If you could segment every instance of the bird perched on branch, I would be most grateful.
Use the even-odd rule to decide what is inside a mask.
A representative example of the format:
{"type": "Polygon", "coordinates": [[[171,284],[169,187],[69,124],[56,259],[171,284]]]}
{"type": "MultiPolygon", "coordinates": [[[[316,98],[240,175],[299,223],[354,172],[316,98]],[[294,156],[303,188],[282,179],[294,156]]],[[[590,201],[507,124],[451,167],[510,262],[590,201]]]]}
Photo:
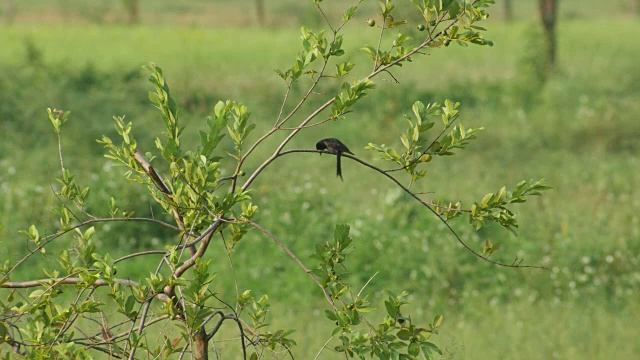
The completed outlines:
{"type": "Polygon", "coordinates": [[[316,143],[316,149],[326,151],[337,156],[337,175],[343,180],[342,176],[341,165],[341,157],[342,153],[346,153],[354,155],[342,142],[335,138],[327,138],[320,141],[316,143]]]}

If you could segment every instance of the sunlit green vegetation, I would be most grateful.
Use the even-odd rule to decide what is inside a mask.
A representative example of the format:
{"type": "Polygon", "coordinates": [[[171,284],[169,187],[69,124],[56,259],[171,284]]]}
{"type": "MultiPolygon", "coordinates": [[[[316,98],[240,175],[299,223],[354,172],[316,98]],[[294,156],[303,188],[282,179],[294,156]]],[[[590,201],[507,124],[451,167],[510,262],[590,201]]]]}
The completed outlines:
{"type": "MultiPolygon", "coordinates": [[[[526,263],[547,266],[549,271],[499,268],[479,260],[461,248],[437,220],[404,197],[394,186],[347,159],[343,162],[345,182],[335,178],[332,158],[302,153],[285,157],[258,182],[261,224],[273,231],[308,263],[315,244],[331,236],[335,223],[350,223],[356,246],[350,265],[355,283],[363,285],[377,272],[367,289],[411,290],[413,313],[419,316],[445,315],[444,333],[435,340],[459,359],[532,359],[637,358],[640,348],[635,336],[640,315],[637,303],[640,292],[640,207],[639,184],[640,88],[640,42],[634,35],[640,33],[640,23],[625,17],[585,19],[577,13],[559,21],[559,69],[544,83],[533,66],[542,51],[524,12],[515,23],[492,22],[487,30],[494,48],[454,48],[433,52],[422,65],[409,65],[397,74],[398,85],[390,78],[329,134],[322,126],[308,130],[291,147],[312,148],[318,138],[338,135],[358,157],[373,158],[364,148],[368,142],[396,144],[405,120],[391,115],[400,110],[408,113],[414,100],[441,101],[448,97],[462,102],[462,123],[486,129],[469,149],[451,158],[433,162],[428,175],[434,197],[469,201],[523,178],[544,177],[555,190],[518,208],[521,226],[518,237],[494,227],[474,235],[462,221],[455,228],[478,249],[486,239],[503,244],[496,257],[507,262],[519,255],[526,263]],[[474,76],[463,76],[455,70],[472,61],[478,63],[474,76]]],[[[243,28],[175,27],[147,23],[136,27],[56,24],[22,25],[1,28],[0,67],[0,210],[0,238],[7,239],[0,250],[0,258],[17,258],[27,243],[16,231],[34,223],[43,229],[56,221],[49,208],[56,200],[50,188],[59,168],[55,135],[45,113],[48,106],[73,111],[63,136],[66,164],[95,189],[91,206],[104,209],[109,195],[117,196],[123,207],[147,216],[162,217],[138,189],[122,179],[123,170],[103,159],[101,145],[94,141],[103,134],[113,134],[112,115],[124,115],[133,122],[141,142],[150,148],[162,122],[146,98],[149,87],[139,66],[152,60],[162,65],[188,128],[199,128],[217,100],[233,97],[248,104],[259,127],[272,126],[284,89],[271,69],[288,65],[297,49],[298,27],[243,28]]],[[[332,323],[320,329],[322,296],[271,240],[256,232],[247,237],[234,254],[239,285],[270,296],[273,303],[272,320],[279,327],[297,327],[298,358],[312,358],[328,338],[332,323]]],[[[99,228],[101,246],[115,257],[128,250],[174,241],[152,226],[118,224],[99,228]]],[[[210,254],[219,270],[220,292],[232,291],[228,263],[221,247],[210,254]]],[[[124,277],[139,277],[149,264],[141,263],[121,271],[124,277]]],[[[375,34],[357,33],[353,47],[375,34]]]]}

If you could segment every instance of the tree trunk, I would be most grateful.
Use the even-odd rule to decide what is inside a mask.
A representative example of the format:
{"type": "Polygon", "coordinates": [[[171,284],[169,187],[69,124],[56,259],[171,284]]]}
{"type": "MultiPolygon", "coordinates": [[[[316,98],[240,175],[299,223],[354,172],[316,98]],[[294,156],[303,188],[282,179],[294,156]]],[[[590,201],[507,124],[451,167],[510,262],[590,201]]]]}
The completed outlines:
{"type": "Polygon", "coordinates": [[[553,68],[557,60],[556,47],[557,44],[556,39],[556,28],[558,4],[559,0],[539,0],[539,10],[542,22],[544,33],[546,50],[547,68],[549,70],[553,68]]]}
{"type": "Polygon", "coordinates": [[[511,22],[513,19],[513,5],[512,0],[503,0],[504,2],[504,9],[503,7],[504,14],[504,18],[506,22],[511,22]]]}
{"type": "Polygon", "coordinates": [[[140,10],[139,4],[139,0],[123,0],[124,5],[127,13],[127,23],[130,24],[135,24],[139,22],[139,8],[140,10]]]}
{"type": "Polygon", "coordinates": [[[264,26],[265,24],[264,2],[264,1],[265,0],[256,0],[256,12],[259,26],[264,26]]]}
{"type": "Polygon", "coordinates": [[[208,360],[208,343],[207,334],[205,330],[204,326],[193,335],[193,355],[196,360],[208,360]]]}
{"type": "Polygon", "coordinates": [[[10,25],[12,24],[15,17],[15,5],[13,0],[5,0],[3,8],[3,20],[6,25],[10,25]]]}

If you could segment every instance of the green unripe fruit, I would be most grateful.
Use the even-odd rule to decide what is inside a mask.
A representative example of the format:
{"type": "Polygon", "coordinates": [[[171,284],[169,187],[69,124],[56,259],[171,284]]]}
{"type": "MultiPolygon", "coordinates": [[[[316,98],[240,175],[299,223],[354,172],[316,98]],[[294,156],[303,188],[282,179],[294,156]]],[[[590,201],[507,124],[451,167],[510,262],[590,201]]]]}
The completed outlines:
{"type": "Polygon", "coordinates": [[[417,26],[417,28],[419,31],[423,31],[425,30],[425,26],[422,24],[421,24],[417,26]]]}
{"type": "Polygon", "coordinates": [[[435,26],[436,24],[436,20],[431,20],[429,24],[431,27],[435,26]]]}
{"type": "Polygon", "coordinates": [[[376,23],[374,19],[369,19],[367,22],[368,26],[371,27],[375,26],[376,23]]]}

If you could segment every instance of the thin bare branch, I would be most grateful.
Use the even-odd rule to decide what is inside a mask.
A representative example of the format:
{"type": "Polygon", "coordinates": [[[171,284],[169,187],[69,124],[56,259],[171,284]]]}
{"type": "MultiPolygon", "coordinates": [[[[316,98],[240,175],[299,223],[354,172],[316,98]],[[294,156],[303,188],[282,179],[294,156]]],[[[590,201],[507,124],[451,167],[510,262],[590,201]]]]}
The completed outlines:
{"type": "Polygon", "coordinates": [[[247,221],[247,223],[259,230],[276,242],[299,266],[312,280],[317,285],[322,289],[325,296],[330,305],[336,310],[336,308],[330,295],[329,294],[320,282],[313,274],[311,270],[307,268],[297,256],[276,236],[268,230],[264,228],[258,224],[252,221],[247,221]]]}
{"type": "MultiPolygon", "coordinates": [[[[405,192],[424,206],[438,218],[454,236],[461,245],[477,257],[483,260],[502,267],[519,268],[528,268],[547,269],[547,267],[531,265],[521,265],[515,261],[511,265],[490,259],[475,251],[465,243],[447,221],[428,203],[419,198],[416,194],[406,187],[395,178],[384,170],[366,162],[352,155],[342,153],[342,156],[353,160],[369,168],[378,172],[388,178],[398,186],[405,192]]],[[[299,149],[282,151],[278,156],[283,156],[291,153],[308,152],[322,152],[317,150],[299,149]]]]}

